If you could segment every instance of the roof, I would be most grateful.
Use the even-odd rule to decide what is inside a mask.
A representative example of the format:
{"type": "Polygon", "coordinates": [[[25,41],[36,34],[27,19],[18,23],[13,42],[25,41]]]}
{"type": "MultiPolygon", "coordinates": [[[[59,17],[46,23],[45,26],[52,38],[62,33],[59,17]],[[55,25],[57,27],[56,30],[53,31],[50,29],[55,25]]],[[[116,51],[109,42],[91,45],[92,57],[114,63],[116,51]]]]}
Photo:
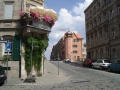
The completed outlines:
{"type": "Polygon", "coordinates": [[[82,38],[82,35],[77,33],[74,33],[74,35],[78,38],[82,38]]]}
{"type": "MultiPolygon", "coordinates": [[[[82,40],[82,35],[77,33],[69,33],[73,35],[71,36],[74,36],[78,38],[81,38],[82,40]]],[[[66,36],[66,32],[62,38],[64,39],[66,36]]]]}

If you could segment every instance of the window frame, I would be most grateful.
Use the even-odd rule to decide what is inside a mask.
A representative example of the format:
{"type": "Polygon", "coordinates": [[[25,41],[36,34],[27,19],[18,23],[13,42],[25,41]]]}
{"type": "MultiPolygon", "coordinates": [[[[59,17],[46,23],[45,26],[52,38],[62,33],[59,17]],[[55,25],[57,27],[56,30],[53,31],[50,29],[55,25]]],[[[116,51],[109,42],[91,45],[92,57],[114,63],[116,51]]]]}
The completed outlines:
{"type": "Polygon", "coordinates": [[[4,18],[5,20],[9,20],[13,19],[14,11],[14,1],[5,1],[4,4],[4,18]],[[8,13],[12,15],[7,16],[5,15],[9,12],[5,11],[8,9],[6,8],[10,8],[6,6],[10,5],[9,6],[11,5],[12,7],[11,12],[8,13]]]}
{"type": "Polygon", "coordinates": [[[78,53],[78,51],[74,50],[73,53],[74,54],[78,53]]]}
{"type": "Polygon", "coordinates": [[[73,45],[73,48],[77,48],[77,45],[73,45]]]}
{"type": "Polygon", "coordinates": [[[118,15],[120,15],[120,5],[116,6],[118,7],[118,15]]]}

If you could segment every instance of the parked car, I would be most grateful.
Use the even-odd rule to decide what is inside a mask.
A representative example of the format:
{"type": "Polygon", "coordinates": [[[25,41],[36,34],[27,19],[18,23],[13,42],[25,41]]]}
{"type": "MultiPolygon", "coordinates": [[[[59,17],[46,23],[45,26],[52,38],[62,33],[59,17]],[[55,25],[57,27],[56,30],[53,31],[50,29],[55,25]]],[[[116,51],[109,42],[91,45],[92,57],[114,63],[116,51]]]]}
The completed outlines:
{"type": "Polygon", "coordinates": [[[82,63],[82,65],[87,67],[91,67],[93,62],[95,62],[95,60],[91,59],[85,59],[82,63]]]}
{"type": "Polygon", "coordinates": [[[108,67],[108,71],[117,72],[119,72],[120,74],[120,59],[118,59],[116,60],[109,65],[108,67]]]}
{"type": "Polygon", "coordinates": [[[4,84],[4,83],[7,78],[6,73],[5,75],[5,71],[1,65],[0,68],[0,84],[4,84]]]}
{"type": "Polygon", "coordinates": [[[68,58],[67,58],[62,61],[66,63],[71,63],[71,60],[68,58]]]}
{"type": "Polygon", "coordinates": [[[105,69],[109,68],[108,67],[109,64],[110,66],[111,62],[109,59],[98,59],[97,61],[92,63],[92,68],[105,69]]]}

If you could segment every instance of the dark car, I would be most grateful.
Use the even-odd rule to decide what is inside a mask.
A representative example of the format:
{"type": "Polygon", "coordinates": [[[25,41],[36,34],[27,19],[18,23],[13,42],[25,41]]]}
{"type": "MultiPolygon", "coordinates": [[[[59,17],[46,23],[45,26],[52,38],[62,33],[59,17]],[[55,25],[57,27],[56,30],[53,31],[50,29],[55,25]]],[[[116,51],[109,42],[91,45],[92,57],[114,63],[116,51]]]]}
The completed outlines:
{"type": "Polygon", "coordinates": [[[116,59],[118,60],[114,60],[108,67],[108,71],[115,72],[119,72],[120,74],[120,59],[116,59]]]}
{"type": "Polygon", "coordinates": [[[82,64],[82,65],[87,67],[91,67],[93,62],[97,61],[95,60],[89,59],[85,59],[82,64]]]}
{"type": "Polygon", "coordinates": [[[4,84],[4,83],[7,78],[6,73],[5,75],[5,71],[1,65],[0,68],[0,84],[4,84]]]}

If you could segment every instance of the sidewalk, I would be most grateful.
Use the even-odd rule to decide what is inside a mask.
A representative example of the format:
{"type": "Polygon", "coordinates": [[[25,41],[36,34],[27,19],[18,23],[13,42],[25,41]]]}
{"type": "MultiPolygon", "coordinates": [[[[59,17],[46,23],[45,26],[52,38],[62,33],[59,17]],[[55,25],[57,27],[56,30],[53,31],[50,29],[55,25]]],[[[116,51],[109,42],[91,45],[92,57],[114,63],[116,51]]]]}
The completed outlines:
{"type": "Polygon", "coordinates": [[[48,85],[52,84],[61,83],[67,80],[69,78],[67,77],[66,77],[64,73],[60,72],[59,76],[58,73],[58,68],[57,68],[53,65],[49,62],[51,61],[45,61],[44,66],[44,74],[40,77],[36,77],[36,82],[34,83],[23,83],[23,81],[22,81],[18,78],[17,77],[13,78],[8,78],[8,82],[4,84],[7,85],[48,85]]]}

